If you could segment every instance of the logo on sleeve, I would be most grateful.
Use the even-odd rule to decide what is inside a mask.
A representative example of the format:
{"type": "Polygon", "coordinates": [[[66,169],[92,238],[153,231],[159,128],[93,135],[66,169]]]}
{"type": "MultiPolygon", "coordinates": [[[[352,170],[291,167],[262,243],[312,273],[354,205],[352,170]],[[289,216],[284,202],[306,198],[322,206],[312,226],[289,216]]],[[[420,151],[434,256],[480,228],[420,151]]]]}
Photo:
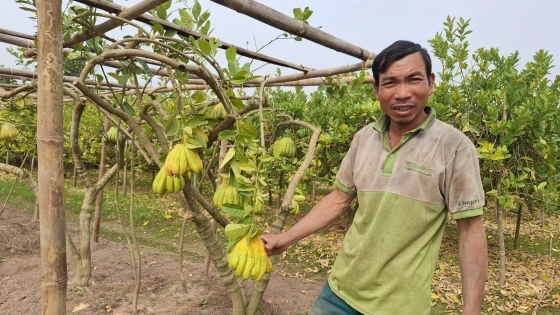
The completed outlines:
{"type": "Polygon", "coordinates": [[[406,170],[408,170],[416,172],[423,175],[431,177],[434,171],[431,169],[427,167],[411,162],[408,162],[407,160],[405,167],[406,170]]]}
{"type": "Polygon", "coordinates": [[[473,206],[471,205],[475,204],[479,203],[479,199],[474,199],[476,200],[460,201],[458,202],[458,206],[473,206]]]}

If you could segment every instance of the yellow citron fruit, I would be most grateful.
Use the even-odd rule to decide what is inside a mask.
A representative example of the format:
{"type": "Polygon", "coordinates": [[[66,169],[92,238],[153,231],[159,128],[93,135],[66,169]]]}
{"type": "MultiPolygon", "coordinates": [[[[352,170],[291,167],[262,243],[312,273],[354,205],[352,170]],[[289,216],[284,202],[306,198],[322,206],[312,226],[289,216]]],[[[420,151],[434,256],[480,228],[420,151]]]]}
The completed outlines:
{"type": "Polygon", "coordinates": [[[223,119],[227,117],[227,113],[222,103],[217,103],[219,104],[216,104],[209,114],[210,118],[219,120],[223,119]]]}
{"type": "Polygon", "coordinates": [[[209,139],[208,137],[202,128],[198,127],[194,127],[192,130],[193,132],[197,134],[207,143],[208,143],[209,139]]]}
{"type": "Polygon", "coordinates": [[[19,131],[17,129],[13,124],[6,122],[7,123],[3,123],[0,129],[0,140],[9,140],[14,139],[19,135],[19,131]]]}
{"type": "Polygon", "coordinates": [[[203,167],[202,161],[197,153],[187,147],[184,144],[180,143],[175,145],[171,151],[168,154],[165,161],[163,169],[164,169],[168,176],[180,176],[184,175],[188,171],[195,173],[202,171],[203,167]]]}
{"type": "Polygon", "coordinates": [[[293,140],[288,137],[286,137],[279,140],[276,140],[273,145],[273,153],[274,157],[285,157],[290,158],[294,157],[296,150],[295,144],[293,140]]]}
{"type": "Polygon", "coordinates": [[[265,273],[271,272],[272,268],[272,263],[266,253],[263,242],[258,236],[254,236],[247,243],[247,238],[245,237],[236,244],[232,250],[227,256],[228,265],[230,269],[235,271],[236,275],[243,278],[245,280],[251,279],[256,282],[261,280],[265,273]]]}
{"type": "Polygon", "coordinates": [[[224,180],[217,188],[215,192],[213,197],[213,201],[216,206],[221,209],[223,204],[234,204],[239,205],[243,207],[244,199],[234,186],[230,186],[225,182],[228,180],[224,180]]]}

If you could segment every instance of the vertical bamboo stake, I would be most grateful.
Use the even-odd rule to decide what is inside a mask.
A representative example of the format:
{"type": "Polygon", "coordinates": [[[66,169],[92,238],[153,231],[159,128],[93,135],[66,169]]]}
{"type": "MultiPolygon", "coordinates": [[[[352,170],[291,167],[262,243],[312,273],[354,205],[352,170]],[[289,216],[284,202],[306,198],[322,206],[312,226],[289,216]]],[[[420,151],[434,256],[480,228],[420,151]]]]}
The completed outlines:
{"type": "MultiPolygon", "coordinates": [[[[95,243],[98,243],[98,239],[99,233],[100,223],[103,200],[104,189],[102,188],[98,193],[96,201],[96,205],[94,217],[93,232],[92,238],[95,243]]],[[[101,155],[100,159],[98,180],[102,178],[105,173],[106,169],[107,151],[107,143],[103,142],[101,151],[101,155]]],[[[110,128],[110,121],[108,117],[105,117],[103,129],[106,134],[110,128]]]]}
{"type": "Polygon", "coordinates": [[[62,0],[37,0],[38,44],[38,70],[40,74],[38,80],[38,110],[37,133],[39,205],[41,210],[40,231],[41,263],[41,314],[46,315],[53,315],[66,314],[66,299],[67,277],[65,227],[63,147],[63,91],[62,70],[63,58],[62,50],[63,46],[61,24],[62,0]]]}

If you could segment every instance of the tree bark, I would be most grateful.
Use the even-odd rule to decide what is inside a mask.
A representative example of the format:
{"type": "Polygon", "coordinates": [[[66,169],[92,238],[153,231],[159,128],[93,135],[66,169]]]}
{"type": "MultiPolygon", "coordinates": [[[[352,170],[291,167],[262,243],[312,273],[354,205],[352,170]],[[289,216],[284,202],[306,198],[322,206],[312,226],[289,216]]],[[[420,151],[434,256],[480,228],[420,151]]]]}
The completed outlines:
{"type": "Polygon", "coordinates": [[[62,6],[62,0],[37,0],[37,6],[39,66],[38,70],[41,74],[38,79],[38,103],[37,142],[38,162],[39,202],[41,213],[40,227],[41,261],[41,314],[46,315],[53,315],[66,314],[67,265],[66,260],[64,182],[63,149],[63,92],[62,85],[63,65],[61,20],[62,6]]]}
{"type": "MultiPolygon", "coordinates": [[[[100,224],[101,216],[103,201],[104,189],[103,191],[103,187],[98,193],[96,198],[95,211],[93,226],[93,236],[92,238],[95,243],[98,243],[98,240],[100,224]]],[[[99,167],[99,171],[98,180],[102,178],[105,173],[106,168],[107,156],[107,144],[103,143],[102,145],[100,161],[99,167]]],[[[109,119],[105,116],[104,123],[104,132],[106,133],[110,128],[110,124],[109,119]]]]}
{"type": "MultiPolygon", "coordinates": [[[[499,258],[499,285],[502,286],[505,284],[505,244],[504,240],[503,219],[503,208],[497,197],[495,201],[496,214],[496,218],[498,229],[498,238],[499,252],[498,250],[499,258]]],[[[501,175],[497,181],[497,193],[500,197],[502,190],[501,175]]]]}
{"type": "Polygon", "coordinates": [[[519,249],[519,242],[520,228],[522,216],[522,204],[519,204],[517,213],[516,228],[514,241],[514,245],[513,249],[515,250],[519,249]]]}

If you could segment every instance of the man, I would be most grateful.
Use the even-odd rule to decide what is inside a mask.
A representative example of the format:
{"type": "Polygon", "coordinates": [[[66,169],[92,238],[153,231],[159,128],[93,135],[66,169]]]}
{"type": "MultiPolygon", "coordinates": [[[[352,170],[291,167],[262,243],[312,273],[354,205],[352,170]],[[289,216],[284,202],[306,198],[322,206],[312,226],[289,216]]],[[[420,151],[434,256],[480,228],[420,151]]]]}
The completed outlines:
{"type": "Polygon", "coordinates": [[[326,226],[338,217],[350,204],[354,197],[358,196],[359,208],[345,237],[331,273],[310,314],[315,315],[342,315],[361,314],[384,315],[415,315],[430,314],[431,281],[436,265],[447,213],[457,222],[459,233],[459,262],[462,279],[464,315],[480,314],[487,269],[486,237],[481,216],[484,200],[476,149],[470,140],[458,130],[436,119],[434,110],[426,106],[433,89],[435,76],[432,72],[429,54],[420,45],[406,41],[398,41],[382,51],[373,62],[374,89],[384,115],[376,122],[357,132],[337,174],[334,191],[322,199],[301,221],[285,233],[262,235],[268,254],[273,255],[284,251],[292,244],[326,226]]]}

